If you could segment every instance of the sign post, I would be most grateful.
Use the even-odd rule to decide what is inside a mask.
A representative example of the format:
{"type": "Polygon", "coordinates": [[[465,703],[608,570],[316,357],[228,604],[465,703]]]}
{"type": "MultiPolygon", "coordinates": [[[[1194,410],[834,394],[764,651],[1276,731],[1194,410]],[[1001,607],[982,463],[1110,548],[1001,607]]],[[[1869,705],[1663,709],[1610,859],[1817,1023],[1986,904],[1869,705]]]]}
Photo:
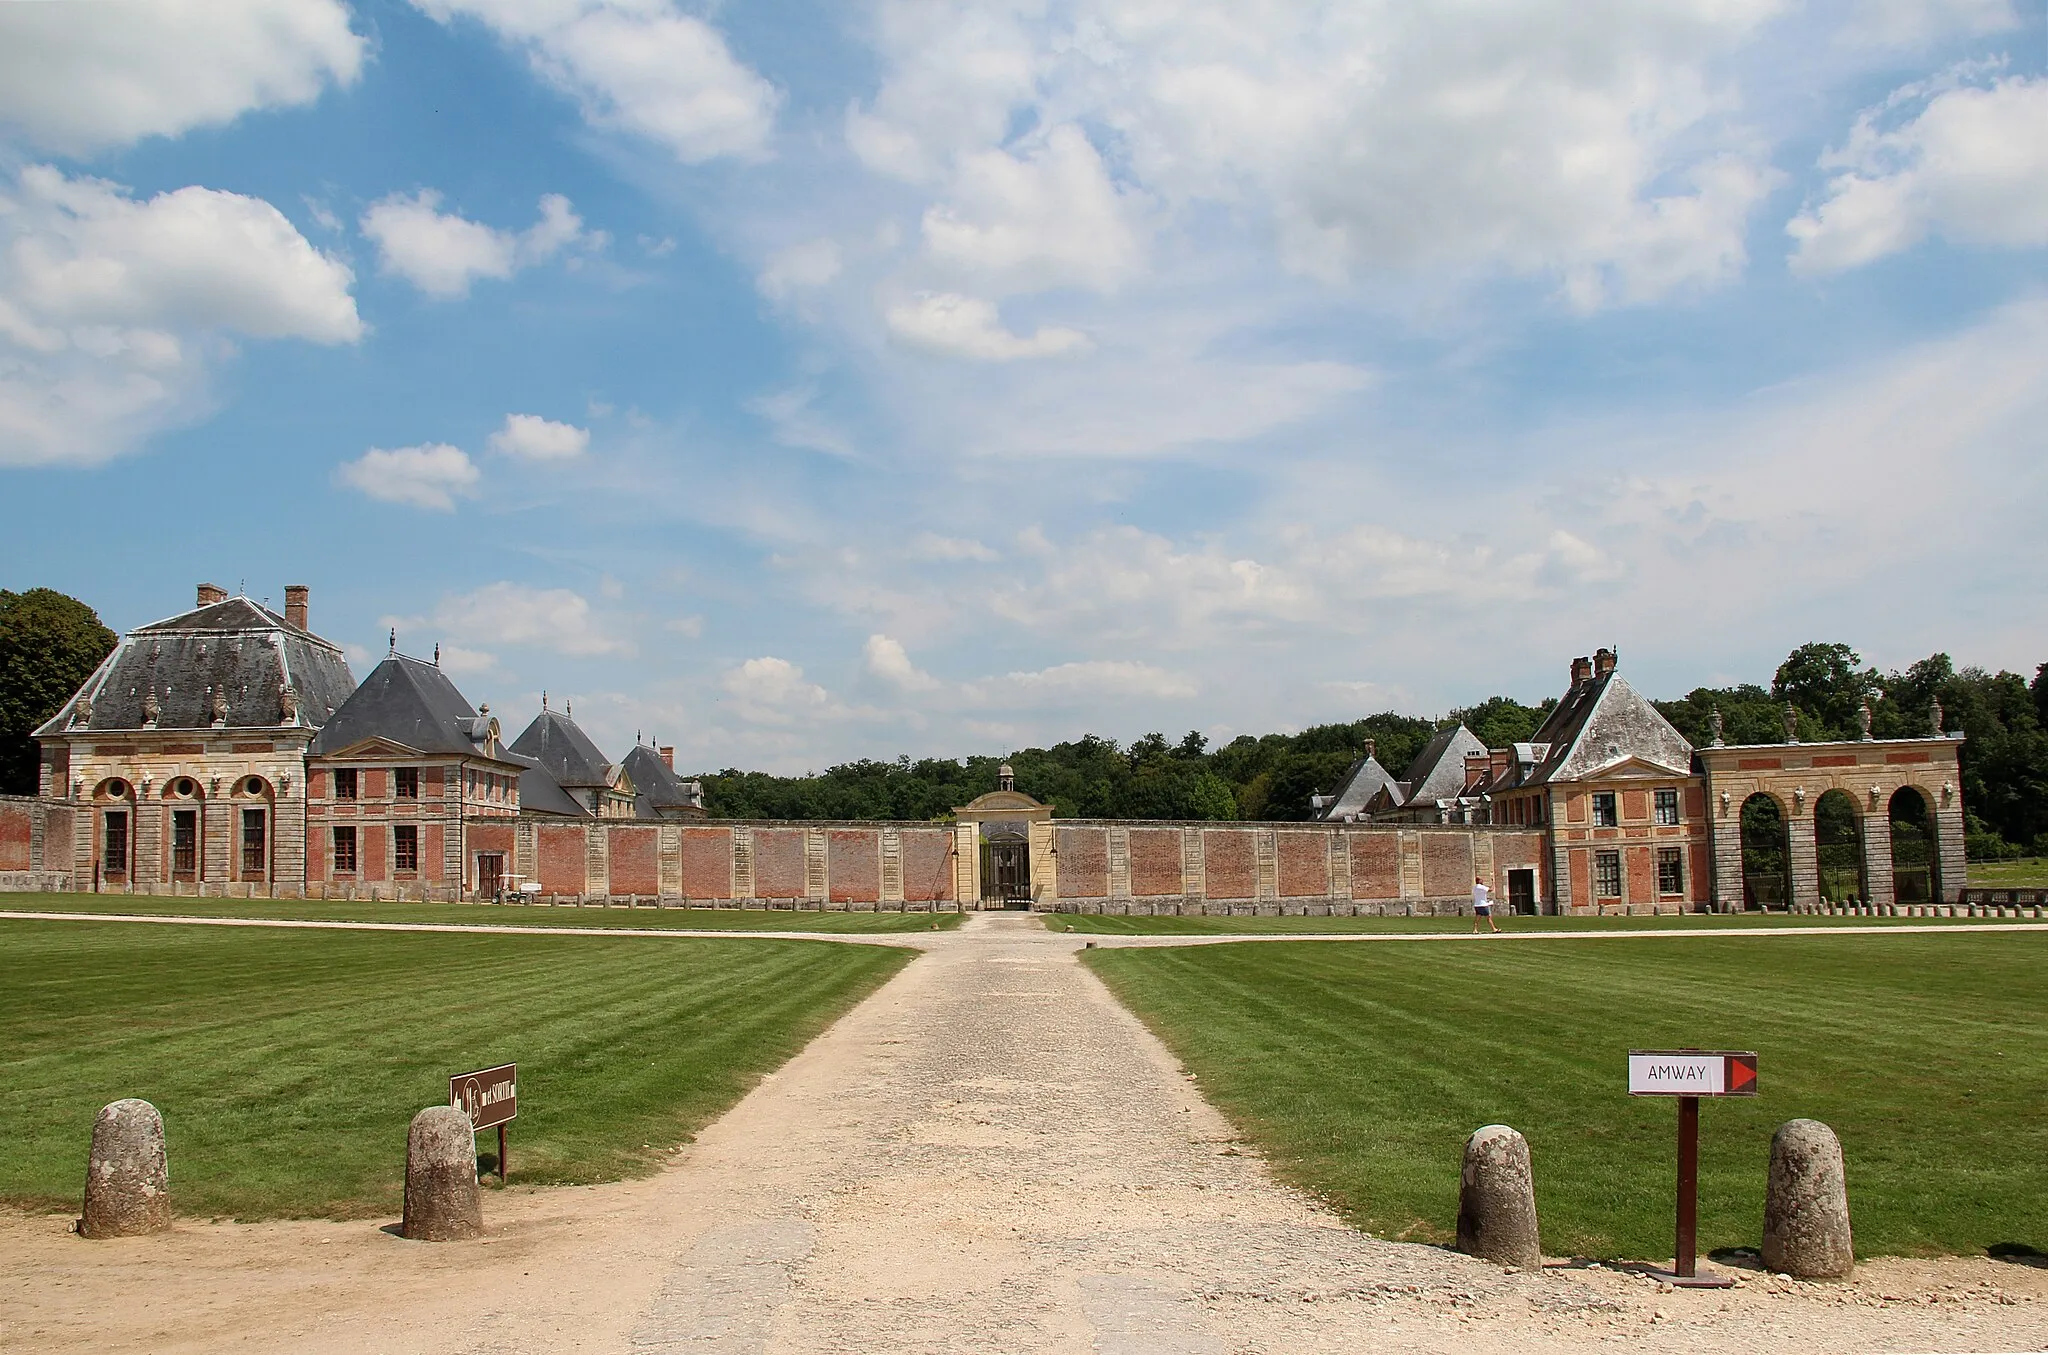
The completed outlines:
{"type": "Polygon", "coordinates": [[[451,1077],[449,1086],[450,1104],[469,1118],[473,1132],[496,1126],[498,1143],[498,1169],[502,1186],[507,1178],[506,1126],[516,1115],[516,1064],[507,1064],[451,1077]]]}
{"type": "Polygon", "coordinates": [[[1673,1271],[1653,1273],[1677,1287],[1728,1288],[1734,1282],[1724,1276],[1697,1274],[1697,1211],[1699,1098],[1757,1095],[1757,1055],[1753,1052],[1685,1050],[1669,1051],[1631,1051],[1629,1055],[1629,1094],[1637,1096],[1670,1096],[1678,1099],[1678,1137],[1676,1233],[1673,1271]]]}

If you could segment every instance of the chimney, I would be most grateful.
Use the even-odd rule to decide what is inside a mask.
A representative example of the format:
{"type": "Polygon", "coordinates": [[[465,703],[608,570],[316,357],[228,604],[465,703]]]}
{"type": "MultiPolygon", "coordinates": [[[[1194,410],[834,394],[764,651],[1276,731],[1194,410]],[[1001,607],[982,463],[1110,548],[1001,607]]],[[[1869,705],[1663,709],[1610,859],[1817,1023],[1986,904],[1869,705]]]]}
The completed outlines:
{"type": "Polygon", "coordinates": [[[1571,681],[1574,686],[1589,679],[1593,676],[1593,661],[1587,657],[1581,656],[1573,660],[1570,667],[1571,681]]]}
{"type": "Polygon", "coordinates": [[[222,587],[209,582],[202,582],[197,585],[197,606],[206,607],[226,600],[228,595],[222,587]]]}
{"type": "Polygon", "coordinates": [[[1488,750],[1471,750],[1466,752],[1464,759],[1465,763],[1463,789],[1468,792],[1481,783],[1485,778],[1490,768],[1491,758],[1488,750]]]}
{"type": "Polygon", "coordinates": [[[1604,678],[1613,672],[1619,656],[1611,649],[1604,647],[1595,652],[1593,675],[1598,678],[1604,678]]]}
{"type": "Polygon", "coordinates": [[[666,768],[672,772],[674,768],[673,759],[674,750],[673,746],[660,746],[659,753],[661,760],[666,768]]]}
{"type": "Polygon", "coordinates": [[[285,617],[288,624],[301,630],[309,630],[308,619],[309,588],[304,585],[288,585],[285,590],[285,617]]]}

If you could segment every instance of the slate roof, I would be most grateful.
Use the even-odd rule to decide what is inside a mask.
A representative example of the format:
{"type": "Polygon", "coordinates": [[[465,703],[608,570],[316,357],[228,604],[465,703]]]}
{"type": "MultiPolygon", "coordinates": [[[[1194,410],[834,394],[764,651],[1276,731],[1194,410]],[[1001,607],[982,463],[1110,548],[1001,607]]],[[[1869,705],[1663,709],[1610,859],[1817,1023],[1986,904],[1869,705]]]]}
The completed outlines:
{"type": "Polygon", "coordinates": [[[558,785],[566,789],[589,788],[612,788],[616,783],[620,767],[611,763],[588,736],[568,715],[545,708],[511,745],[513,751],[531,759],[548,772],[558,785]]]}
{"type": "Polygon", "coordinates": [[[476,711],[437,665],[394,653],[380,663],[325,724],[308,749],[311,756],[331,755],[369,739],[383,739],[424,754],[507,759],[491,750],[491,718],[476,711]]]}
{"type": "Polygon", "coordinates": [[[1371,754],[1352,763],[1340,784],[1339,789],[1319,816],[1325,820],[1338,820],[1364,813],[1367,805],[1382,787],[1394,784],[1393,776],[1371,754]]]}
{"type": "Polygon", "coordinates": [[[247,598],[236,596],[130,631],[76,694],[35,735],[47,739],[71,730],[132,731],[146,728],[145,704],[154,693],[157,730],[213,728],[215,693],[226,698],[222,728],[320,728],[348,698],[356,684],[340,648],[247,598]],[[288,687],[295,695],[295,710],[287,719],[282,691],[288,687]],[[89,702],[90,719],[72,722],[82,699],[89,702]]]}
{"type": "Polygon", "coordinates": [[[1407,788],[1403,803],[1427,802],[1458,797],[1466,789],[1465,755],[1470,752],[1485,753],[1485,744],[1460,724],[1437,733],[1411,763],[1403,780],[1407,788]]]}
{"type": "Polygon", "coordinates": [[[560,786],[546,769],[531,759],[514,753],[504,755],[524,767],[519,780],[520,810],[522,814],[539,814],[553,816],[589,818],[591,812],[560,786]]]}
{"type": "Polygon", "coordinates": [[[1602,676],[1585,678],[1573,684],[1532,739],[1532,744],[1547,745],[1547,756],[1531,766],[1518,768],[1511,781],[1514,787],[1583,780],[1632,757],[1683,774],[1690,772],[1693,746],[1615,670],[1602,676]]]}
{"type": "Polygon", "coordinates": [[[636,815],[642,819],[662,817],[663,810],[702,810],[701,791],[683,780],[664,762],[656,748],[639,743],[626,755],[623,766],[636,791],[636,815]]]}

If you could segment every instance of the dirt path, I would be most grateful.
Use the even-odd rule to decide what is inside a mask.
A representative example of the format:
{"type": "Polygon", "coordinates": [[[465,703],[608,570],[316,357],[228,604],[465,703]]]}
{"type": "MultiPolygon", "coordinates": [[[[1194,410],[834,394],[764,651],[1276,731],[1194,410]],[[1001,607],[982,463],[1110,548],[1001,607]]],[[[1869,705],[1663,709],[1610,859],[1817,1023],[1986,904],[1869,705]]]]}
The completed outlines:
{"type": "Polygon", "coordinates": [[[1663,1293],[1632,1275],[1558,1268],[1518,1275],[1438,1250],[1363,1237],[1270,1177],[1156,1042],[1072,957],[1081,937],[1049,933],[1028,917],[978,916],[959,932],[909,937],[929,952],[769,1079],[651,1181],[487,1196],[488,1241],[436,1247],[404,1242],[368,1224],[182,1225],[171,1237],[91,1244],[62,1235],[62,1219],[0,1220],[0,1350],[656,1351],[735,1355],[829,1352],[1103,1352],[1109,1355],[1386,1350],[1481,1354],[1533,1350],[2015,1350],[2048,1344],[2048,1272],[1987,1261],[1871,1263],[1854,1286],[1779,1285],[1760,1277],[1728,1293],[1663,1293]]]}

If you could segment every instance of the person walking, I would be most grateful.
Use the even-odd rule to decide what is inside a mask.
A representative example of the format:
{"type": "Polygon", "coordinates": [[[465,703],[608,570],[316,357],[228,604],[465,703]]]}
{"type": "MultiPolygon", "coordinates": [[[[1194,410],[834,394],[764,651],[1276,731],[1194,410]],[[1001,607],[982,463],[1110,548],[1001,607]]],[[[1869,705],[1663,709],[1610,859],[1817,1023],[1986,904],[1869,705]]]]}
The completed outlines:
{"type": "Polygon", "coordinates": [[[1490,890],[1481,877],[1475,877],[1472,894],[1474,918],[1473,932],[1477,935],[1480,931],[1480,923],[1482,918],[1494,933],[1502,931],[1492,919],[1492,900],[1490,890]]]}

